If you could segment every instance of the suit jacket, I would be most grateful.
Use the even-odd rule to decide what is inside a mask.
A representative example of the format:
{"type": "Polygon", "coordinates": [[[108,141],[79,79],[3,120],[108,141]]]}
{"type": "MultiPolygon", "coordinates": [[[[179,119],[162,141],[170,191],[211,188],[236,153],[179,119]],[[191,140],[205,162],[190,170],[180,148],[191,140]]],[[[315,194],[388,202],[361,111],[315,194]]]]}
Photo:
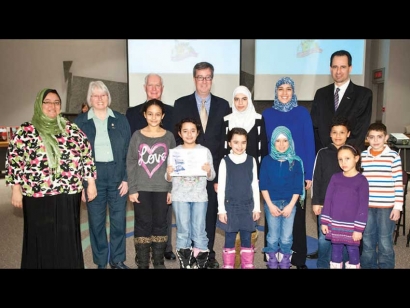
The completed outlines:
{"type": "MultiPolygon", "coordinates": [[[[147,122],[145,118],[142,113],[142,108],[145,102],[144,103],[128,108],[125,114],[128,120],[130,126],[131,132],[131,136],[137,130],[139,130],[147,126],[147,122]]],[[[165,104],[165,115],[162,121],[163,128],[170,131],[174,134],[174,128],[172,124],[173,112],[173,106],[165,104]]]]}
{"type": "MultiPolygon", "coordinates": [[[[225,116],[231,113],[231,109],[228,101],[220,97],[211,94],[211,101],[205,135],[202,130],[197,138],[197,143],[206,147],[211,151],[213,158],[214,169],[218,170],[221,157],[220,145],[223,138],[225,138],[223,119],[225,116]]],[[[175,101],[174,106],[173,126],[174,126],[183,119],[189,117],[195,119],[199,124],[201,122],[194,91],[193,94],[182,97],[175,101]]],[[[182,140],[176,131],[174,133],[177,145],[182,144],[182,140]]]]}
{"type": "Polygon", "coordinates": [[[359,148],[361,151],[365,149],[365,140],[371,119],[372,107],[372,91],[368,88],[356,85],[351,80],[335,113],[334,108],[334,92],[335,88],[334,83],[321,88],[316,91],[311,110],[311,116],[313,124],[315,141],[316,153],[322,148],[332,142],[330,136],[330,130],[333,116],[343,116],[348,119],[351,133],[348,139],[349,143],[359,148]]]}

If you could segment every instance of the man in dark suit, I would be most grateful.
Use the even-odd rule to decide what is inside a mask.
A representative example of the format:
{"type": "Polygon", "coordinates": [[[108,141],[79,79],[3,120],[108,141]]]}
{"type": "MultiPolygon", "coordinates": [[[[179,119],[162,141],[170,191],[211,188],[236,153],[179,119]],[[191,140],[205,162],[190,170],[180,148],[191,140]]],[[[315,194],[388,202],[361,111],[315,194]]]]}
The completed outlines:
{"type": "MultiPolygon", "coordinates": [[[[194,93],[177,99],[174,104],[174,113],[173,120],[174,126],[184,118],[190,117],[195,119],[199,123],[201,123],[200,114],[200,109],[203,101],[205,101],[205,106],[208,116],[207,125],[204,127],[205,133],[201,130],[196,142],[208,148],[212,154],[213,158],[213,166],[217,172],[221,158],[220,149],[221,139],[225,137],[223,123],[223,118],[231,112],[230,106],[227,100],[211,94],[212,80],[214,76],[214,69],[213,65],[207,62],[200,62],[195,65],[193,69],[193,79],[196,89],[194,93]]],[[[209,240],[208,244],[209,254],[207,268],[219,268],[219,264],[216,259],[215,255],[214,246],[218,205],[216,189],[217,184],[213,181],[208,181],[207,185],[208,199],[208,204],[206,218],[206,228],[207,236],[209,240]]],[[[174,133],[177,145],[182,144],[182,138],[176,133],[174,133]]]]}
{"type": "MultiPolygon", "coordinates": [[[[143,86],[147,98],[146,101],[153,99],[161,100],[162,93],[164,87],[162,78],[159,74],[149,73],[145,78],[145,82],[143,86]]],[[[137,130],[139,130],[147,126],[146,120],[142,112],[142,108],[145,103],[137,105],[133,107],[129,107],[126,112],[126,116],[130,125],[131,131],[131,136],[137,130]]],[[[169,260],[176,260],[176,256],[173,252],[172,243],[172,206],[170,205],[168,209],[167,215],[168,231],[168,241],[167,246],[165,250],[164,257],[169,260]]],[[[164,129],[168,130],[174,133],[174,129],[172,125],[173,115],[173,107],[165,103],[165,115],[162,121],[162,125],[164,129]]]]}
{"type": "MultiPolygon", "coordinates": [[[[367,131],[371,121],[372,105],[372,91],[368,88],[354,84],[350,79],[350,75],[352,68],[352,56],[348,51],[340,50],[332,54],[330,60],[330,70],[334,83],[321,88],[316,91],[312,105],[311,114],[314,130],[315,145],[316,153],[322,148],[325,147],[332,142],[330,136],[331,123],[334,116],[338,116],[347,118],[350,126],[350,135],[346,143],[356,146],[362,152],[365,148],[365,142],[367,131]],[[337,89],[338,95],[338,106],[335,102],[335,93],[337,89]]],[[[317,251],[307,256],[309,258],[317,258],[317,251]]],[[[321,208],[315,211],[316,216],[321,214],[321,208]]],[[[319,223],[319,215],[318,218],[318,232],[320,232],[319,223]]]]}
{"type": "Polygon", "coordinates": [[[368,88],[354,84],[350,79],[350,73],[352,69],[352,58],[349,52],[344,50],[333,52],[330,59],[330,70],[334,83],[317,90],[312,104],[311,115],[314,129],[316,153],[322,148],[331,143],[330,133],[331,121],[334,116],[342,116],[348,119],[351,130],[350,136],[348,140],[349,144],[357,146],[361,151],[365,149],[365,142],[368,126],[370,125],[372,109],[372,91],[368,88]],[[334,95],[337,88],[339,88],[339,105],[335,111],[334,95]]]}

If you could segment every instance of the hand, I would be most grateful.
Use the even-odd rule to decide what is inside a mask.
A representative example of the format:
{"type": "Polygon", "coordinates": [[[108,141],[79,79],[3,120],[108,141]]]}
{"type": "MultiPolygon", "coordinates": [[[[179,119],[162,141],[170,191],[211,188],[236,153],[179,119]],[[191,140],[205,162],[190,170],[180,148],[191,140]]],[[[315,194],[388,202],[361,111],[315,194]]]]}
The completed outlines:
{"type": "Polygon", "coordinates": [[[271,206],[269,206],[269,212],[270,212],[272,216],[277,217],[281,215],[282,215],[282,211],[275,205],[271,206]]]}
{"type": "Polygon", "coordinates": [[[254,221],[258,221],[260,218],[260,212],[253,212],[253,219],[254,221]]]}
{"type": "Polygon", "coordinates": [[[309,190],[310,189],[312,185],[312,181],[310,180],[305,180],[305,185],[306,183],[305,188],[307,190],[309,190]]]}
{"type": "Polygon", "coordinates": [[[140,203],[139,199],[138,201],[139,193],[133,193],[135,194],[130,194],[129,196],[129,200],[132,202],[140,203]]]}
{"type": "Polygon", "coordinates": [[[328,232],[328,226],[326,225],[321,225],[321,227],[322,233],[326,235],[328,232]]]}
{"type": "Polygon", "coordinates": [[[13,185],[12,188],[11,204],[15,207],[18,208],[22,208],[23,204],[22,205],[23,196],[22,194],[20,185],[13,185]]]}
{"type": "MultiPolygon", "coordinates": [[[[400,211],[396,209],[394,209],[391,211],[390,218],[391,220],[396,221],[400,218],[400,211]]],[[[404,207],[403,210],[404,212],[404,207]]]]}
{"type": "Polygon", "coordinates": [[[167,194],[167,204],[172,204],[172,201],[171,194],[169,191],[167,194]]]}
{"type": "Polygon", "coordinates": [[[354,241],[360,241],[362,238],[362,233],[354,231],[352,237],[354,241]]]}
{"type": "Polygon", "coordinates": [[[221,214],[218,214],[219,221],[225,224],[227,223],[227,214],[225,213],[221,214]]]}
{"type": "Polygon", "coordinates": [[[293,209],[293,206],[290,206],[289,204],[287,205],[286,205],[282,211],[282,216],[286,218],[290,217],[290,215],[293,209]]]}
{"type": "Polygon", "coordinates": [[[207,175],[211,169],[210,166],[210,165],[207,161],[202,167],[202,171],[203,170],[207,172],[207,175]]]}
{"type": "Polygon", "coordinates": [[[312,208],[315,215],[320,215],[322,210],[322,206],[320,205],[312,205],[312,208]]]}
{"type": "Polygon", "coordinates": [[[171,179],[171,175],[174,171],[174,167],[172,165],[168,165],[167,168],[167,179],[171,180],[169,179],[171,179]]]}
{"type": "Polygon", "coordinates": [[[124,181],[123,180],[118,188],[120,191],[120,195],[121,197],[125,195],[126,193],[127,195],[128,189],[128,183],[124,181]]]}
{"type": "Polygon", "coordinates": [[[96,198],[97,194],[97,191],[95,181],[88,180],[87,191],[87,196],[88,200],[86,201],[90,202],[92,201],[96,198]]]}

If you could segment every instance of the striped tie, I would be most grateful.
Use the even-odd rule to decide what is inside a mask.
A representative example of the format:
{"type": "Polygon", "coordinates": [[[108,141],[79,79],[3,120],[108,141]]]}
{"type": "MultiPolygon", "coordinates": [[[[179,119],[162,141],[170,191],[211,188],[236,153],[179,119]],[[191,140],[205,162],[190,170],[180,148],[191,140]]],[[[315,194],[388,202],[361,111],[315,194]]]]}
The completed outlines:
{"type": "Polygon", "coordinates": [[[339,97],[338,93],[340,90],[340,88],[336,88],[336,90],[334,96],[334,103],[335,111],[337,110],[339,103],[339,97]]]}

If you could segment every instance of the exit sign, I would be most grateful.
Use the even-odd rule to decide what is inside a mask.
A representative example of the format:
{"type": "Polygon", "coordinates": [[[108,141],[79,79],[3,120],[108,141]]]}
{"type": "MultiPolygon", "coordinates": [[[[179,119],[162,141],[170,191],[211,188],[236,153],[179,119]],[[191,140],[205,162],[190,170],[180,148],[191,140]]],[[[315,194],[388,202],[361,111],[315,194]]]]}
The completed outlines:
{"type": "Polygon", "coordinates": [[[373,70],[373,83],[384,83],[385,74],[385,70],[386,69],[383,68],[379,69],[373,70]]]}

